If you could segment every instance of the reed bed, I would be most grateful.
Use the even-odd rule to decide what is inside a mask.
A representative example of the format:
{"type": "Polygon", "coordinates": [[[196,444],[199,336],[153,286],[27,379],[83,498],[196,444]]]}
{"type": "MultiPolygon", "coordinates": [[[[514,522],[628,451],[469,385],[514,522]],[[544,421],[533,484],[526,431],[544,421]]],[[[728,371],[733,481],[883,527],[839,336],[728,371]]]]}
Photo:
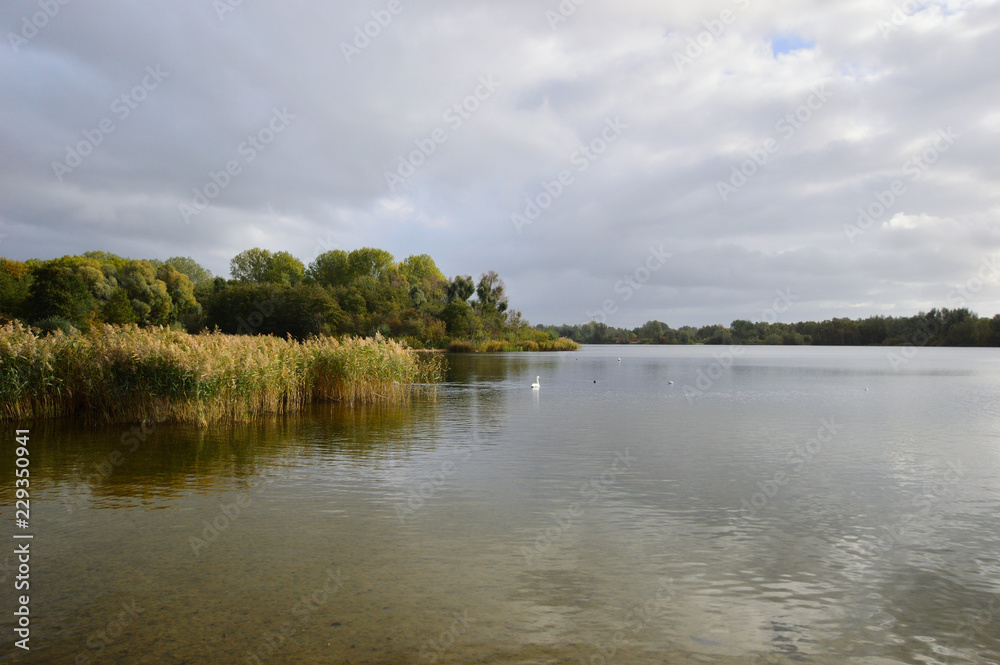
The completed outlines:
{"type": "Polygon", "coordinates": [[[488,353],[505,352],[562,351],[574,351],[579,349],[579,344],[567,338],[561,338],[554,340],[545,339],[541,340],[524,339],[516,340],[489,340],[474,346],[468,343],[457,349],[454,344],[448,350],[452,352],[484,352],[488,353]]]}
{"type": "Polygon", "coordinates": [[[441,359],[422,359],[399,343],[381,338],[312,338],[303,342],[266,336],[237,336],[214,333],[195,335],[163,328],[99,326],[84,334],[67,336],[59,332],[43,336],[16,321],[0,327],[0,420],[55,417],[78,414],[97,422],[177,421],[204,424],[214,421],[248,421],[264,415],[294,411],[314,402],[331,401],[352,404],[405,402],[418,382],[433,383],[441,378],[441,359]]]}

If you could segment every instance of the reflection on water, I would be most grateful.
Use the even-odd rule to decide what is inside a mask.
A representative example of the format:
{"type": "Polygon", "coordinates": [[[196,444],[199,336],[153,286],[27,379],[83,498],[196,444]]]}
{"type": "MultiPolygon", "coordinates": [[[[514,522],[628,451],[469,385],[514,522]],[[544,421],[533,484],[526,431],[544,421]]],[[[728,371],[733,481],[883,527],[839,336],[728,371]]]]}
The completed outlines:
{"type": "MultiPolygon", "coordinates": [[[[0,656],[3,661],[87,663],[564,663],[986,663],[1000,661],[1000,363],[990,350],[924,349],[895,372],[880,349],[746,349],[722,363],[718,349],[629,347],[554,354],[455,356],[438,397],[401,408],[318,407],[309,413],[242,426],[86,429],[62,421],[32,424],[32,651],[0,656]],[[540,391],[527,387],[540,374],[540,391]]],[[[11,523],[14,479],[12,449],[2,448],[0,511],[11,523]]],[[[4,630],[12,629],[13,597],[4,594],[4,630]]],[[[12,581],[12,556],[0,554],[0,577],[12,581]]]]}

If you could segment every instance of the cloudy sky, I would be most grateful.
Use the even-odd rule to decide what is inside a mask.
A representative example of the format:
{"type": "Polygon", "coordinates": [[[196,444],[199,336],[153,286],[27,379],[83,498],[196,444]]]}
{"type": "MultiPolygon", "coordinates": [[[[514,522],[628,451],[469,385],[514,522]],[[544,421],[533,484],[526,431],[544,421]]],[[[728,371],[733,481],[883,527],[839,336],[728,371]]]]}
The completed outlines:
{"type": "Polygon", "coordinates": [[[698,3],[621,0],[357,1],[173,0],[159,3],[5,0],[0,13],[0,256],[47,258],[99,248],[139,259],[186,255],[227,277],[230,257],[251,246],[290,251],[308,264],[321,251],[377,245],[401,257],[428,252],[448,276],[496,270],[504,277],[512,303],[533,323],[581,323],[593,317],[630,328],[654,317],[675,326],[767,318],[787,321],[968,306],[985,316],[1000,313],[1000,49],[1000,4],[995,0],[941,2],[726,0],[698,3]]]}

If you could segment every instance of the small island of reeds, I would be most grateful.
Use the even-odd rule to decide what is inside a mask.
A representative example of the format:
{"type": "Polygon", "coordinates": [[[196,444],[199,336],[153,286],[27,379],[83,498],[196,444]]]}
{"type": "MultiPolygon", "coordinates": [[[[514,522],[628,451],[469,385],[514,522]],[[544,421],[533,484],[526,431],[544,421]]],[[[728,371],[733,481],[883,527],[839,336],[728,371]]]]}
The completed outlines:
{"type": "Polygon", "coordinates": [[[435,357],[421,357],[398,342],[377,336],[370,338],[313,337],[302,341],[266,336],[240,336],[218,333],[191,334],[162,327],[98,325],[83,333],[65,335],[61,330],[46,334],[15,321],[0,327],[0,421],[78,415],[93,422],[189,422],[203,425],[215,421],[248,421],[263,415],[293,412],[315,402],[334,401],[355,404],[406,401],[416,384],[437,382],[442,376],[442,361],[435,357]]]}
{"type": "Polygon", "coordinates": [[[454,353],[494,353],[517,352],[556,351],[577,351],[581,346],[574,341],[564,337],[552,339],[544,333],[539,334],[535,331],[528,331],[535,334],[530,336],[523,334],[516,336],[511,335],[509,339],[495,339],[480,341],[456,341],[449,344],[448,351],[454,353]]]}

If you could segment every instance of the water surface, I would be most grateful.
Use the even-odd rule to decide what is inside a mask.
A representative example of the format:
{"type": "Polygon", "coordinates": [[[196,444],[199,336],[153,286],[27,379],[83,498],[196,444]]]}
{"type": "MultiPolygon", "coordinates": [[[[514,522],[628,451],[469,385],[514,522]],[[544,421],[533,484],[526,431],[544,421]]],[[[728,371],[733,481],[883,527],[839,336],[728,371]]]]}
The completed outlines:
{"type": "MultiPolygon", "coordinates": [[[[453,356],[447,384],[405,408],[329,408],[247,426],[87,428],[61,421],[32,424],[32,651],[23,653],[6,640],[2,660],[30,663],[872,663],[1000,663],[1000,353],[982,349],[918,349],[911,359],[868,348],[586,347],[578,353],[453,356]]],[[[0,513],[13,528],[13,452],[4,446],[0,513]]],[[[12,635],[14,556],[2,555],[4,634],[12,635]]]]}

